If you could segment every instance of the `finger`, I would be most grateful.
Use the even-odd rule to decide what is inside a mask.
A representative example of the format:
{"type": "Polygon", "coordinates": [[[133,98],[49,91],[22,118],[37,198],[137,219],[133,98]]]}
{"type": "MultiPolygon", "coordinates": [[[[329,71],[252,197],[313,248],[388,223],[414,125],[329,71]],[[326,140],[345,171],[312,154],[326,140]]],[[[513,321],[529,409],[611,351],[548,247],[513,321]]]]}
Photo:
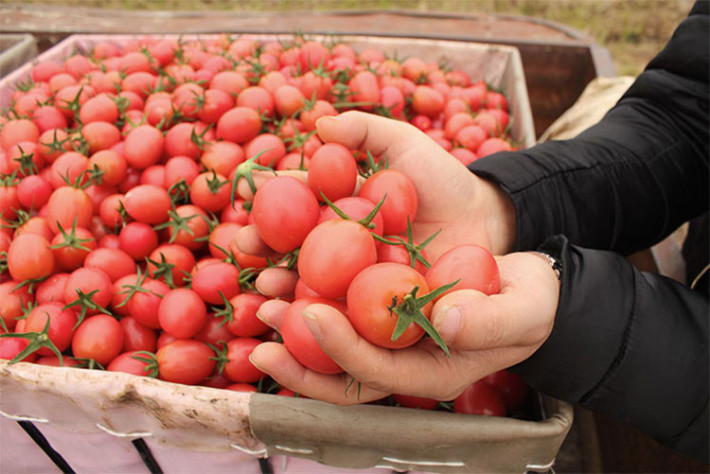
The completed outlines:
{"type": "Polygon", "coordinates": [[[515,254],[498,260],[501,280],[501,290],[499,294],[489,296],[474,290],[462,290],[451,292],[440,299],[433,308],[431,319],[433,325],[451,348],[467,351],[477,351],[505,347],[539,345],[546,339],[551,330],[557,303],[557,283],[553,273],[541,259],[525,254],[515,254]]]}
{"type": "Polygon", "coordinates": [[[356,383],[351,383],[351,379],[347,374],[329,375],[321,374],[308,369],[301,365],[287,350],[282,344],[274,343],[263,343],[256,347],[250,356],[251,362],[258,368],[269,375],[280,384],[295,392],[309,397],[343,405],[363,403],[383,398],[390,394],[377,391],[356,383]]]}
{"type": "Polygon", "coordinates": [[[408,123],[358,111],[349,111],[336,116],[328,116],[320,118],[316,123],[316,128],[319,136],[326,143],[335,142],[343,145],[350,149],[359,149],[368,150],[375,156],[387,155],[391,157],[400,155],[412,146],[412,140],[419,142],[427,136],[408,123]]]}
{"type": "Polygon", "coordinates": [[[234,243],[240,252],[250,255],[262,257],[273,258],[279,255],[263,241],[260,237],[256,226],[252,224],[251,225],[247,225],[238,230],[234,238],[234,243]]]}
{"type": "Polygon", "coordinates": [[[288,301],[273,299],[271,299],[261,304],[257,312],[257,317],[263,322],[278,332],[280,332],[281,321],[284,314],[289,305],[288,301]]]}
{"type": "Polygon", "coordinates": [[[304,320],[322,349],[347,372],[369,389],[384,393],[398,393],[436,398],[443,400],[464,386],[456,362],[450,358],[431,340],[424,340],[415,346],[406,349],[390,350],[373,345],[358,335],[344,315],[329,305],[313,304],[304,309],[304,320]]]}
{"type": "Polygon", "coordinates": [[[272,298],[283,298],[292,297],[299,277],[296,271],[281,267],[273,267],[262,270],[256,279],[255,284],[256,289],[264,296],[272,298]]]}

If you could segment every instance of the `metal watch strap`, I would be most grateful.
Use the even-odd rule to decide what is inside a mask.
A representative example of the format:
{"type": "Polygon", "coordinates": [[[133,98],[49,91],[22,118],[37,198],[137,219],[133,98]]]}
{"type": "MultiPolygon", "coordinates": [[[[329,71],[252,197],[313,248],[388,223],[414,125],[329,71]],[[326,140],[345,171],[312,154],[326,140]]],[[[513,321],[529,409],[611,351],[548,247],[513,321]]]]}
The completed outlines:
{"type": "Polygon", "coordinates": [[[561,275],[562,267],[558,260],[548,254],[544,252],[538,251],[538,253],[542,255],[548,262],[550,266],[556,274],[558,280],[561,280],[561,275]]]}

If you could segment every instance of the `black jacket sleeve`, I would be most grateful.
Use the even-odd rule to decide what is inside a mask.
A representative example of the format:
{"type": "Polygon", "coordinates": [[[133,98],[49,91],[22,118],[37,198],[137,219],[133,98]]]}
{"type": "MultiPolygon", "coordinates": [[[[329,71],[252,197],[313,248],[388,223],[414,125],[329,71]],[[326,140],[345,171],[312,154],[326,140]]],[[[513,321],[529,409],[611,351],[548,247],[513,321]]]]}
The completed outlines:
{"type": "Polygon", "coordinates": [[[708,71],[710,67],[708,56],[708,2],[700,2],[689,17],[679,27],[669,44],[649,65],[619,102],[601,122],[572,140],[546,142],[524,151],[501,153],[475,161],[469,166],[472,171],[497,183],[511,195],[516,208],[518,231],[516,246],[518,250],[534,249],[548,236],[564,232],[574,245],[614,250],[623,254],[629,254],[658,242],[690,218],[708,209],[708,71]]]}
{"type": "Polygon", "coordinates": [[[658,242],[685,221],[708,211],[708,101],[709,41],[708,2],[699,1],[677,30],[669,44],[649,65],[615,107],[598,124],[572,140],[543,143],[528,150],[500,154],[471,163],[470,170],[499,184],[510,196],[516,208],[518,230],[516,250],[541,249],[560,259],[563,269],[559,303],[552,335],[532,357],[515,367],[533,387],[545,393],[606,413],[635,425],[681,453],[708,462],[709,319],[707,295],[660,276],[637,271],[623,256],[658,242]]]}

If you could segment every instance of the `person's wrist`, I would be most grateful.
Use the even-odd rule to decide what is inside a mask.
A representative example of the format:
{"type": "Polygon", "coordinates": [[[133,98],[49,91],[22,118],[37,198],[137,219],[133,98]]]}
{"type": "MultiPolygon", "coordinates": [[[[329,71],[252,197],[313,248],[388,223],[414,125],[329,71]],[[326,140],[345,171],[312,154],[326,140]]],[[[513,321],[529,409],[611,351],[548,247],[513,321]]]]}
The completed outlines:
{"type": "Polygon", "coordinates": [[[488,180],[478,177],[478,184],[479,194],[482,204],[479,208],[484,210],[485,214],[484,217],[487,230],[491,240],[491,252],[497,255],[503,255],[509,253],[514,250],[517,226],[515,208],[512,200],[509,195],[496,184],[488,180]]]}

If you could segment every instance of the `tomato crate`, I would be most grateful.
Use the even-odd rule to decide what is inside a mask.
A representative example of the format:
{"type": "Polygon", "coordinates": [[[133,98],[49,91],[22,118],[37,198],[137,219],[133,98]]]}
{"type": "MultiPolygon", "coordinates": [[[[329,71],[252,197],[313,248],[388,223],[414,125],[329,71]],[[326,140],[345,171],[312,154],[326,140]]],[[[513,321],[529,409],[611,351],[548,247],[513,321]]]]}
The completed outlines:
{"type": "Polygon", "coordinates": [[[37,40],[30,34],[0,34],[0,77],[7,75],[12,71],[26,63],[38,54],[37,40]]]}
{"type": "MultiPolygon", "coordinates": [[[[0,429],[1,441],[0,472],[339,472],[498,472],[549,471],[572,424],[572,406],[535,393],[529,394],[524,417],[492,417],[403,408],[384,404],[366,404],[343,407],[315,400],[258,393],[243,393],[201,386],[189,386],[115,372],[43,366],[37,364],[0,362],[0,429]]],[[[514,47],[456,41],[364,36],[338,36],[357,50],[376,48],[395,58],[415,55],[427,61],[441,61],[470,75],[473,80],[481,79],[506,95],[510,109],[512,138],[523,147],[531,146],[536,139],[519,53],[514,47]]],[[[61,61],[76,51],[89,51],[98,41],[124,42],[137,37],[92,35],[74,35],[39,55],[35,61],[61,61]]],[[[9,107],[17,84],[29,79],[33,64],[27,63],[0,79],[0,108],[9,107]]],[[[285,35],[255,35],[258,40],[275,40],[285,35]]],[[[181,39],[197,38],[182,34],[181,39]]],[[[179,38],[167,35],[158,38],[179,38]]]]}
{"type": "MultiPolygon", "coordinates": [[[[398,38],[367,36],[337,36],[337,39],[348,43],[356,50],[371,48],[379,49],[391,57],[404,58],[411,55],[416,55],[426,61],[437,61],[445,63],[449,67],[464,71],[474,80],[483,80],[494,88],[503,91],[508,100],[511,119],[511,138],[524,147],[528,147],[535,143],[536,138],[531,109],[519,52],[515,47],[500,45],[475,43],[459,41],[412,38],[398,38]]],[[[90,51],[93,45],[100,41],[114,41],[118,44],[127,40],[130,36],[102,35],[72,35],[36,57],[33,62],[54,61],[62,60],[76,51],[90,51]]],[[[8,107],[16,84],[29,79],[32,63],[28,62],[0,80],[0,109],[8,107]]],[[[286,35],[251,35],[256,38],[263,41],[289,37],[286,35]]],[[[187,35],[162,35],[158,38],[178,38],[187,41],[198,37],[187,35]]],[[[328,39],[324,36],[313,35],[313,40],[328,39]]],[[[200,35],[199,38],[208,39],[215,35],[200,35]]],[[[145,36],[137,37],[130,38],[151,38],[145,36]]]]}

